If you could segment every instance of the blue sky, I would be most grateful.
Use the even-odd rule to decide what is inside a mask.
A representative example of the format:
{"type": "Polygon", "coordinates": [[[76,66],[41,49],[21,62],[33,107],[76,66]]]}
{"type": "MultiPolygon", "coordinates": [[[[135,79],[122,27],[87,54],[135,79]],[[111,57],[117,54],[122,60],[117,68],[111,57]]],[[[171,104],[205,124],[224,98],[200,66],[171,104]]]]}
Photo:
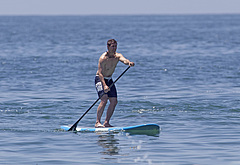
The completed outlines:
{"type": "Polygon", "coordinates": [[[105,15],[120,14],[217,14],[240,13],[240,0],[0,0],[0,15],[96,15],[101,14],[105,15]]]}

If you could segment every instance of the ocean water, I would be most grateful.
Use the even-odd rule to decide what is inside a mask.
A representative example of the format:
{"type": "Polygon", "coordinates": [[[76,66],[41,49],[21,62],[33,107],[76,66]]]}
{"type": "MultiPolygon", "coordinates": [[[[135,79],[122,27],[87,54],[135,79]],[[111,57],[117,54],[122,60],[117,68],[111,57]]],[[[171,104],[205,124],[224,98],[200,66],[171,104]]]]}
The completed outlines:
{"type": "MultiPolygon", "coordinates": [[[[150,15],[148,16],[0,16],[0,160],[0,164],[36,164],[40,165],[61,164],[84,164],[88,165],[97,164],[101,165],[108,164],[216,164],[240,164],[240,40],[240,15],[150,15]],[[115,38],[118,42],[118,51],[137,65],[129,69],[117,83],[118,97],[119,102],[110,123],[115,126],[126,126],[147,123],[157,123],[161,128],[160,134],[155,136],[141,135],[133,135],[125,133],[73,133],[60,130],[60,126],[75,123],[82,114],[90,107],[97,98],[94,82],[99,57],[106,49],[106,41],[111,38],[115,38]]],[[[94,126],[96,117],[96,104],[79,123],[79,126],[88,127],[94,126]]],[[[119,63],[113,76],[115,80],[128,66],[119,63]]]]}

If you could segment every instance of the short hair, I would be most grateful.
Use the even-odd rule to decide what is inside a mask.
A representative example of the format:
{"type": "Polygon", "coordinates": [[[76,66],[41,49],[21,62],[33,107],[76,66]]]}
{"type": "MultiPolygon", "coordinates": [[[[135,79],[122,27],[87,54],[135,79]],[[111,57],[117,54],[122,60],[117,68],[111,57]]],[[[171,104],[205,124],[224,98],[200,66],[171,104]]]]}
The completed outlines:
{"type": "Polygon", "coordinates": [[[107,46],[111,46],[109,45],[116,43],[117,45],[117,41],[115,39],[111,39],[107,41],[107,46]]]}

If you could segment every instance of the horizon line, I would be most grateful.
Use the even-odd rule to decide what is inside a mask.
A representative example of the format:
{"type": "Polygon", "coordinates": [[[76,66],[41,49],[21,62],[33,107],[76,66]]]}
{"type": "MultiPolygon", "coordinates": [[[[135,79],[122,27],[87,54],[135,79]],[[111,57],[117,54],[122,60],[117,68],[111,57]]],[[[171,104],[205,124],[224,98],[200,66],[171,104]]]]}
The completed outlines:
{"type": "Polygon", "coordinates": [[[148,13],[143,14],[139,13],[133,14],[0,14],[0,16],[166,16],[175,16],[180,15],[178,16],[189,15],[240,15],[240,11],[239,13],[232,12],[234,13],[218,13],[212,12],[214,13],[208,12],[210,13],[148,13]]]}

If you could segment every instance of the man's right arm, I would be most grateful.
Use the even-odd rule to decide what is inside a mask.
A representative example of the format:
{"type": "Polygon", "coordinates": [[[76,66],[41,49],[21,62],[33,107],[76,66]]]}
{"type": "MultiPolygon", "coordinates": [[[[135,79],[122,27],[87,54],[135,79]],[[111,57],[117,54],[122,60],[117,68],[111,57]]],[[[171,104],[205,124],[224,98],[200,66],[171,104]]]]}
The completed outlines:
{"type": "Polygon", "coordinates": [[[109,88],[107,85],[106,85],[103,74],[102,75],[103,65],[103,58],[102,60],[100,56],[98,67],[98,75],[102,83],[104,88],[104,92],[106,93],[111,90],[109,88]]]}

